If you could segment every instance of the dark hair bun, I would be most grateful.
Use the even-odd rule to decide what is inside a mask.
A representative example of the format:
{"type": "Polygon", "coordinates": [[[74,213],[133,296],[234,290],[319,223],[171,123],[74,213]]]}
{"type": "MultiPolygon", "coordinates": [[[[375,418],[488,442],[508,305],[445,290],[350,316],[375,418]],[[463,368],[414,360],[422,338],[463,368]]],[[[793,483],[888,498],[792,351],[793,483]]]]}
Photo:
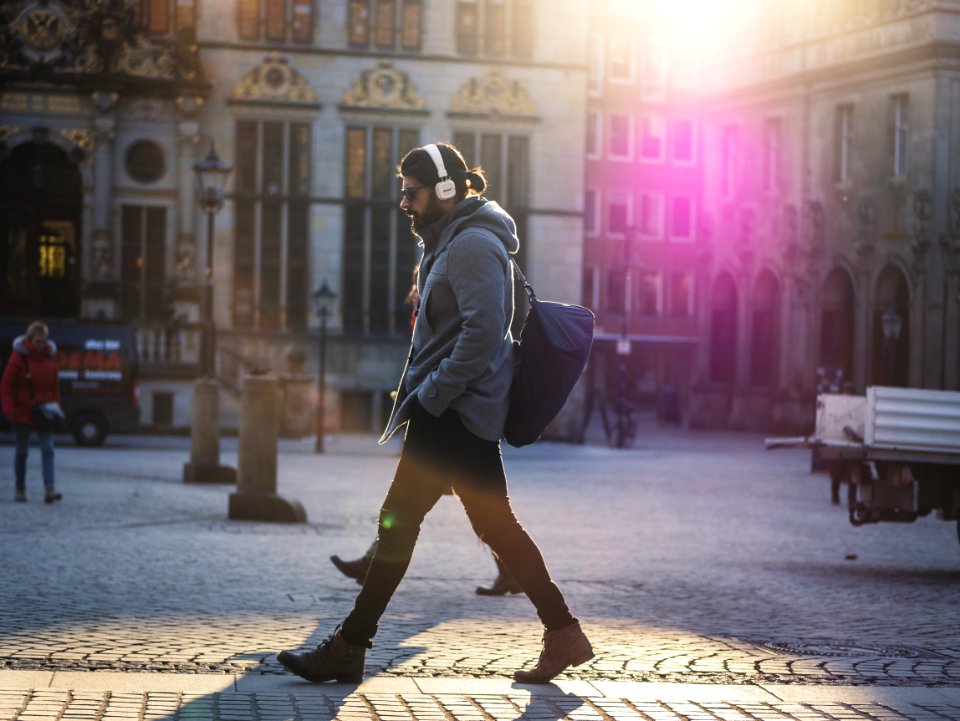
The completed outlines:
{"type": "Polygon", "coordinates": [[[475,168],[472,170],[468,171],[463,175],[468,182],[469,188],[477,193],[483,193],[487,186],[486,180],[480,168],[475,168]]]}

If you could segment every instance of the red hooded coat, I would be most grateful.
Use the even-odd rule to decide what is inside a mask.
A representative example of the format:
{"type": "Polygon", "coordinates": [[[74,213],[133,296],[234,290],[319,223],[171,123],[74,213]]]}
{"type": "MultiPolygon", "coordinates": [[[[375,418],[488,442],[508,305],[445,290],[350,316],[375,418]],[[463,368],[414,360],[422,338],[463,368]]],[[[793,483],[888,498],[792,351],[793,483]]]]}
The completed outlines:
{"type": "Polygon", "coordinates": [[[60,402],[60,393],[56,344],[48,340],[47,346],[41,354],[25,336],[20,336],[13,342],[13,351],[7,363],[0,385],[0,397],[3,413],[10,416],[15,424],[36,427],[26,377],[26,365],[28,357],[33,387],[33,403],[60,402]]]}

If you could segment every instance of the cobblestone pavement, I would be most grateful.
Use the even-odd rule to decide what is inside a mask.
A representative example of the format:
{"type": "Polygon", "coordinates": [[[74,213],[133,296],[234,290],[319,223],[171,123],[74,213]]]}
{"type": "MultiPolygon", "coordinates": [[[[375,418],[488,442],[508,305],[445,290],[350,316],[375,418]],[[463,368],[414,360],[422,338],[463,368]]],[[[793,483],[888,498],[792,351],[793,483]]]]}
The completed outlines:
{"type": "Polygon", "coordinates": [[[134,693],[41,691],[0,691],[0,718],[113,719],[243,719],[284,720],[345,719],[447,721],[454,718],[475,721],[575,719],[579,721],[687,721],[698,720],[777,721],[816,719],[899,721],[955,719],[960,706],[939,703],[913,704],[899,709],[883,703],[812,703],[636,700],[570,693],[553,695],[510,694],[390,693],[316,693],[305,696],[292,693],[220,693],[201,695],[170,692],[134,693]]]}
{"type": "MultiPolygon", "coordinates": [[[[802,451],[765,452],[760,436],[666,430],[649,425],[630,451],[546,443],[505,453],[513,503],[599,652],[594,661],[563,676],[591,683],[636,681],[711,684],[954,688],[960,685],[960,553],[954,524],[928,518],[913,524],[851,528],[842,509],[829,504],[828,480],[808,472],[809,457],[802,451]]],[[[0,495],[0,554],[4,567],[0,598],[0,669],[59,672],[104,670],[281,677],[273,655],[278,649],[307,646],[326,636],[349,609],[358,588],[329,565],[328,554],[360,555],[373,536],[376,512],[396,462],[396,446],[377,448],[373,437],[332,437],[325,455],[316,457],[308,440],[281,442],[279,493],[303,502],[311,522],[294,526],[226,521],[228,486],[184,486],[180,470],[188,454],[188,440],[127,437],[96,451],[65,445],[57,450],[58,483],[66,500],[50,507],[41,502],[38,452],[31,452],[27,505],[12,503],[12,481],[0,495]]],[[[482,598],[472,591],[495,573],[489,555],[475,539],[456,499],[444,497],[426,521],[410,571],[388,610],[367,663],[368,675],[403,678],[504,679],[539,654],[539,625],[526,597],[482,598]]],[[[509,692],[490,696],[491,712],[473,696],[435,695],[415,709],[398,694],[353,693],[336,715],[385,718],[377,704],[397,704],[399,717],[512,718],[960,718],[960,707],[912,706],[909,715],[836,703],[799,710],[773,699],[754,707],[635,706],[612,693],[595,702],[576,696],[576,710],[529,708],[509,692]]],[[[121,707],[142,717],[204,717],[200,703],[221,704],[210,694],[197,700],[163,692],[125,696],[24,688],[0,695],[0,718],[29,718],[35,705],[66,719],[75,703],[102,719],[121,707]]],[[[267,711],[293,703],[290,694],[236,691],[228,696],[244,718],[273,718],[267,711]]],[[[12,446],[0,444],[0,469],[12,468],[12,446]]],[[[236,464],[235,443],[225,439],[223,461],[236,464]]],[[[291,718],[313,718],[306,709],[277,712],[291,718]]]]}

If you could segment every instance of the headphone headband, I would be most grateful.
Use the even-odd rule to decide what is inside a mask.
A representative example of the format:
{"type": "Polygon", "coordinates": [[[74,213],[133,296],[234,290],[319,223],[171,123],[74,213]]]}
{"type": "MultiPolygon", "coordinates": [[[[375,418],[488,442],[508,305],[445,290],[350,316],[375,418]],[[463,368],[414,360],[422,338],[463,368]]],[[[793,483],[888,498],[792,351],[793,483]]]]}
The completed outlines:
{"type": "Polygon", "coordinates": [[[456,187],[454,182],[447,172],[441,153],[437,145],[432,143],[422,147],[433,161],[439,176],[439,181],[435,186],[435,192],[439,200],[447,200],[456,197],[456,187]]]}

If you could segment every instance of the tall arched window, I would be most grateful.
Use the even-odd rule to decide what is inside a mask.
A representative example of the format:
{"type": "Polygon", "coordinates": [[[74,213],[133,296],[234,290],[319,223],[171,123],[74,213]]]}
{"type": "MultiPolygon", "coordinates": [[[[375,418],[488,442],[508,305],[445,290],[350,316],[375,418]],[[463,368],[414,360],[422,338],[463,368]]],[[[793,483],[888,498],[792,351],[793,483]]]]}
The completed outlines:
{"type": "Polygon", "coordinates": [[[734,282],[729,273],[722,272],[715,280],[712,298],[710,347],[710,380],[716,383],[733,384],[736,379],[737,315],[737,294],[734,282]]]}
{"type": "Polygon", "coordinates": [[[818,364],[831,378],[840,378],[845,381],[852,381],[854,340],[854,315],[855,295],[853,285],[848,273],[843,268],[834,268],[826,278],[821,296],[820,351],[818,364]]]}
{"type": "Polygon", "coordinates": [[[873,344],[871,383],[877,385],[907,386],[909,382],[910,330],[909,316],[910,306],[910,293],[907,281],[902,271],[897,266],[887,265],[877,278],[874,294],[874,305],[872,311],[872,326],[873,344]]]}

